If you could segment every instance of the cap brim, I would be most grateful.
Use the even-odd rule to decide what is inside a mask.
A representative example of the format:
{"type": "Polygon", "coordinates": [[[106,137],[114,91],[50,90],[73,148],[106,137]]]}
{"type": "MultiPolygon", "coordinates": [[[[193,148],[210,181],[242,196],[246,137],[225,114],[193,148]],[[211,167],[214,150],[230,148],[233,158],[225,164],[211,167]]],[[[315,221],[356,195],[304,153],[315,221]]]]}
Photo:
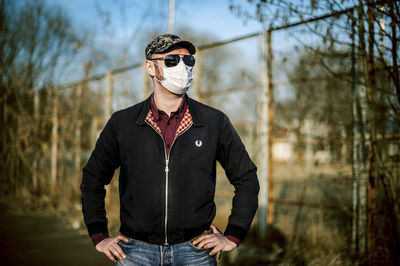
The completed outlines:
{"type": "Polygon", "coordinates": [[[183,47],[187,49],[188,50],[191,55],[192,53],[192,55],[196,53],[196,49],[194,45],[188,41],[180,41],[170,47],[172,47],[178,45],[183,47]]]}
{"type": "Polygon", "coordinates": [[[182,47],[188,50],[191,55],[195,54],[196,53],[196,49],[194,45],[191,43],[187,41],[182,41],[184,40],[180,41],[179,41],[170,45],[165,49],[164,49],[161,51],[156,51],[153,53],[165,53],[175,49],[176,46],[182,47]]]}

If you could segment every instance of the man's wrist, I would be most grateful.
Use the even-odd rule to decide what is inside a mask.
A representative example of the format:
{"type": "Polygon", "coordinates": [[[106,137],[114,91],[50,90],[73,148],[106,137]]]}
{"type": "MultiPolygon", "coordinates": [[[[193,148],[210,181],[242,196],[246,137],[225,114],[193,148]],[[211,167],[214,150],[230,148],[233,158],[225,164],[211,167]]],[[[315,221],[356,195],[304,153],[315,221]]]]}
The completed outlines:
{"type": "Polygon", "coordinates": [[[231,235],[225,235],[226,238],[231,241],[235,243],[237,247],[238,247],[241,242],[239,238],[238,240],[238,238],[231,235]]]}
{"type": "Polygon", "coordinates": [[[109,234],[107,233],[96,233],[92,235],[91,234],[91,238],[94,246],[96,247],[96,245],[105,239],[109,237],[109,234]]]}

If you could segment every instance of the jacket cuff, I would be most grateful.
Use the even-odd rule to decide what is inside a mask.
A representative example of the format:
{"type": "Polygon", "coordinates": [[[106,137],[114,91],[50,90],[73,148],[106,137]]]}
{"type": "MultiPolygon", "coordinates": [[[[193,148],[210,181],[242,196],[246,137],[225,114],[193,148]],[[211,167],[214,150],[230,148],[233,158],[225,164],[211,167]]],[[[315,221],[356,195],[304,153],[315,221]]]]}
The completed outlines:
{"type": "Polygon", "coordinates": [[[94,247],[103,240],[109,237],[108,233],[96,233],[92,235],[91,236],[91,237],[94,247]]]}
{"type": "Polygon", "coordinates": [[[247,230],[239,226],[231,224],[228,224],[226,229],[224,233],[225,236],[232,236],[240,240],[241,243],[244,239],[247,233],[247,230]]]}
{"type": "Polygon", "coordinates": [[[89,235],[91,236],[97,233],[103,233],[108,234],[108,232],[107,223],[99,222],[94,222],[96,223],[91,223],[86,225],[88,229],[89,235]]]}

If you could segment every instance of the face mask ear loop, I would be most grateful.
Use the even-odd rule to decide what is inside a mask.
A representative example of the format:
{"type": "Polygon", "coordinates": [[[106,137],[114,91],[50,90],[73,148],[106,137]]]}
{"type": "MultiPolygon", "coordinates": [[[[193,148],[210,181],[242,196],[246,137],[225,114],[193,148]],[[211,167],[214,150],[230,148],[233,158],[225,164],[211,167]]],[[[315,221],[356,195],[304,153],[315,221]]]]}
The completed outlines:
{"type": "MultiPolygon", "coordinates": [[[[160,66],[160,65],[151,60],[145,60],[148,61],[156,65],[160,66]]],[[[158,79],[157,78],[154,74],[154,78],[161,84],[162,81],[158,79]]],[[[161,67],[163,67],[162,65],[161,67]]],[[[165,81],[165,78],[164,79],[165,81]]]]}
{"type": "Polygon", "coordinates": [[[162,81],[156,78],[158,77],[154,76],[155,79],[161,84],[162,81]]]}

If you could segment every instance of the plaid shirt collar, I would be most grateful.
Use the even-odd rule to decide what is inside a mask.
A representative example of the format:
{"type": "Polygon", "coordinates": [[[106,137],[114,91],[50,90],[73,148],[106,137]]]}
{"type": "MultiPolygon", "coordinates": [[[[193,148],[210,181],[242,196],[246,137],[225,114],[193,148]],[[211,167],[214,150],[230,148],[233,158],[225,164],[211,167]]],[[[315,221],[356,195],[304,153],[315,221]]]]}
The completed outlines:
{"type": "MultiPolygon", "coordinates": [[[[177,110],[180,110],[182,106],[187,108],[182,108],[180,115],[182,115],[182,119],[177,130],[175,134],[175,138],[182,132],[186,130],[188,128],[193,124],[193,120],[189,110],[189,108],[186,103],[186,97],[185,95],[183,102],[183,106],[181,103],[181,107],[177,110]]],[[[147,115],[145,119],[158,133],[162,135],[161,129],[159,127],[156,121],[151,106],[148,111],[147,115]]]]}
{"type": "MultiPolygon", "coordinates": [[[[158,121],[160,118],[160,112],[164,112],[165,113],[164,111],[159,109],[156,104],[154,98],[154,92],[150,97],[150,108],[153,114],[153,117],[154,121],[158,121]]],[[[178,112],[180,118],[183,118],[185,113],[187,99],[186,101],[186,93],[183,97],[182,95],[182,100],[180,105],[177,111],[171,113],[171,115],[178,112]]]]}
{"type": "MultiPolygon", "coordinates": [[[[194,127],[199,127],[204,126],[204,123],[201,118],[201,112],[199,109],[199,105],[201,105],[201,103],[197,102],[186,95],[185,98],[186,98],[187,106],[185,113],[190,112],[191,117],[193,124],[194,127]]],[[[135,123],[139,126],[143,126],[146,124],[145,122],[151,110],[150,105],[150,97],[151,99],[150,95],[142,104],[143,104],[138,117],[135,123]]]]}

